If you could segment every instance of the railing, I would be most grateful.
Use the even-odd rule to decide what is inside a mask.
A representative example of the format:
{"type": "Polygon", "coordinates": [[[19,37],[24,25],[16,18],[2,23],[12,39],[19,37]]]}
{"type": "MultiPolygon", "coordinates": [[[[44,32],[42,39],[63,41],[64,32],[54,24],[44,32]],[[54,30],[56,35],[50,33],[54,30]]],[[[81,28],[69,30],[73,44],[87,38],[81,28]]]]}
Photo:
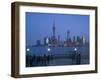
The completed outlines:
{"type": "MultiPolygon", "coordinates": [[[[30,55],[26,55],[26,67],[37,66],[44,66],[48,65],[50,61],[57,59],[71,59],[72,60],[72,64],[71,62],[72,66],[74,64],[78,65],[76,64],[81,64],[81,60],[82,56],[81,58],[81,53],[78,53],[74,51],[75,52],[71,52],[68,54],[69,53],[65,54],[59,54],[51,55],[53,54],[49,55],[45,55],[44,53],[44,56],[38,56],[32,55],[34,56],[30,55]]],[[[55,65],[56,65],[56,64],[55,63],[55,65]]]]}

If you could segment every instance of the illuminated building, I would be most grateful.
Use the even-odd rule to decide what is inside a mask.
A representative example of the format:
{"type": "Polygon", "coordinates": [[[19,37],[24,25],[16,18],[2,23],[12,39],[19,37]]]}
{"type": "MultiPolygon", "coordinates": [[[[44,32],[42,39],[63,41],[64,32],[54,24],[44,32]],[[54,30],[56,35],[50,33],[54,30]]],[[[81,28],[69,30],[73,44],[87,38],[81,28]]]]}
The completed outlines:
{"type": "Polygon", "coordinates": [[[50,40],[50,42],[52,46],[56,46],[57,45],[57,41],[55,33],[56,32],[55,23],[54,21],[52,30],[53,34],[50,40]]]}
{"type": "Polygon", "coordinates": [[[50,38],[46,37],[44,39],[44,45],[48,45],[49,43],[49,39],[50,38]]]}
{"type": "Polygon", "coordinates": [[[86,44],[86,40],[85,37],[82,37],[82,44],[85,45],[86,44]]]}
{"type": "MultiPolygon", "coordinates": [[[[44,45],[51,46],[55,46],[53,47],[58,46],[62,46],[69,47],[78,46],[82,46],[86,45],[87,42],[86,41],[85,37],[82,36],[82,37],[76,35],[72,36],[72,40],[70,34],[70,30],[67,30],[67,39],[65,40],[60,40],[60,36],[59,34],[56,38],[56,31],[55,22],[53,22],[52,33],[51,37],[49,36],[50,37],[45,37],[44,40],[44,45]]],[[[37,45],[40,45],[41,44],[40,41],[37,41],[37,45]]],[[[66,37],[66,36],[65,35],[65,37],[66,37]]]]}

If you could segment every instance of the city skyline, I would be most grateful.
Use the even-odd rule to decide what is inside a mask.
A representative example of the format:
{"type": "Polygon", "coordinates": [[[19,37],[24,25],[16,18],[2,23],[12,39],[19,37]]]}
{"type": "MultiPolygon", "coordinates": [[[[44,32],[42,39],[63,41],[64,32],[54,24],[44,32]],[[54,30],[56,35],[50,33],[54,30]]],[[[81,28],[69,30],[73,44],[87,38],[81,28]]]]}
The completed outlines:
{"type": "Polygon", "coordinates": [[[63,42],[64,41],[67,39],[67,32],[69,29],[70,33],[70,38],[73,38],[74,36],[78,37],[77,36],[81,37],[84,36],[88,42],[89,40],[89,16],[87,15],[81,15],[65,14],[67,15],[63,14],[58,14],[42,13],[36,13],[26,12],[26,45],[35,45],[37,40],[40,40],[43,45],[44,36],[45,37],[51,37],[53,35],[52,30],[52,29],[54,25],[56,29],[55,34],[56,38],[58,36],[60,36],[60,38],[63,42]]]}

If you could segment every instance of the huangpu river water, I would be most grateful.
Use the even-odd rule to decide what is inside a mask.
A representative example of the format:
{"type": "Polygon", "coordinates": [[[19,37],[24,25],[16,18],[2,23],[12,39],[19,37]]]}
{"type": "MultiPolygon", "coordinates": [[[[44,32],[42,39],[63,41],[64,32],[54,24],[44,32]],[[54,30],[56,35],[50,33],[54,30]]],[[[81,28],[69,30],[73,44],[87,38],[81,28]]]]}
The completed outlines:
{"type": "MultiPolygon", "coordinates": [[[[77,54],[80,54],[81,56],[79,57],[80,59],[78,59],[78,61],[80,61],[80,63],[79,64],[89,64],[89,46],[84,46],[84,47],[49,47],[49,46],[37,46],[38,47],[30,46],[30,47],[27,47],[28,51],[26,51],[26,54],[30,55],[32,56],[35,55],[35,59],[32,60],[32,62],[31,62],[31,66],[56,66],[57,65],[58,66],[58,65],[73,65],[73,64],[77,64],[77,56],[76,59],[73,60],[73,57],[70,57],[70,55],[75,54],[75,52],[77,52],[77,54]],[[44,59],[43,57],[45,55],[45,56],[52,55],[53,59],[50,58],[48,61],[45,61],[43,60],[44,59]],[[38,61],[36,62],[36,60],[35,59],[37,59],[37,57],[36,56],[39,56],[40,59],[39,59],[40,61],[38,61]],[[42,59],[43,61],[41,61],[42,59]],[[43,58],[43,59],[40,58],[43,58]]],[[[26,62],[27,65],[28,63],[26,62]]],[[[28,65],[27,67],[29,67],[28,65]]]]}

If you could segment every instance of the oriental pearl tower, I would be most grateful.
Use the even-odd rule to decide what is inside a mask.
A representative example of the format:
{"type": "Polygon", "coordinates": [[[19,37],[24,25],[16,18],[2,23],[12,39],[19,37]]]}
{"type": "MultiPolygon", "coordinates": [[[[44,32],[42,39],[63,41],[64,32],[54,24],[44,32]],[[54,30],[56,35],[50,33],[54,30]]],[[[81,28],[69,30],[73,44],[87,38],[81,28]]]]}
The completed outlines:
{"type": "Polygon", "coordinates": [[[53,37],[55,40],[55,21],[53,24],[53,37]]]}

